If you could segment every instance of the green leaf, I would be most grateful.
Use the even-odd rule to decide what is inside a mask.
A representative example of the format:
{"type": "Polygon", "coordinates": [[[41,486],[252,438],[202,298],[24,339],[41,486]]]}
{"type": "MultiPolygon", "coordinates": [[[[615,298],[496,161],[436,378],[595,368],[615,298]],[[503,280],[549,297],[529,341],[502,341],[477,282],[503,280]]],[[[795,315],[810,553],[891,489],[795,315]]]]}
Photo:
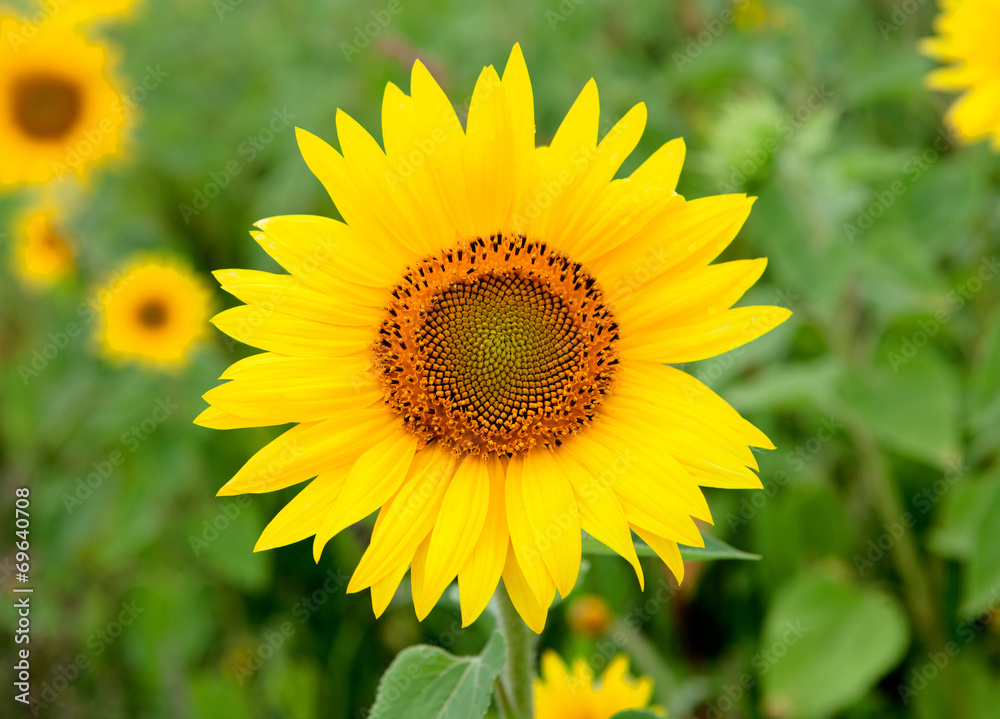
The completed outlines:
{"type": "MultiPolygon", "coordinates": [[[[730,560],[760,560],[760,555],[749,553],[735,548],[717,538],[707,534],[703,536],[705,544],[704,548],[679,545],[682,556],[685,560],[692,561],[730,560]]],[[[584,554],[617,556],[616,552],[592,537],[585,535],[583,539],[582,549],[584,554]]],[[[633,537],[633,541],[638,557],[653,557],[657,556],[652,548],[637,538],[633,537]]]]}
{"type": "Polygon", "coordinates": [[[993,479],[984,482],[980,496],[985,507],[980,515],[978,525],[974,527],[970,558],[966,569],[962,611],[968,615],[974,615],[995,607],[1000,603],[1000,472],[994,474],[993,479]]]}
{"type": "Polygon", "coordinates": [[[897,450],[910,456],[943,467],[958,455],[959,437],[960,386],[956,371],[930,346],[916,347],[910,338],[904,338],[900,345],[888,349],[888,365],[858,368],[845,377],[841,396],[860,416],[877,437],[897,450]]]}
{"type": "Polygon", "coordinates": [[[610,719],[663,719],[664,714],[658,714],[648,710],[629,709],[616,713],[610,719]]]}
{"type": "Polygon", "coordinates": [[[902,659],[909,642],[909,631],[905,613],[894,598],[877,590],[859,587],[841,579],[823,576],[805,576],[786,585],[775,599],[765,625],[760,648],[751,662],[763,679],[765,705],[769,715],[807,718],[828,716],[839,712],[860,699],[902,659]]]}
{"type": "Polygon", "coordinates": [[[456,657],[439,648],[424,645],[408,648],[398,655],[381,679],[370,717],[376,719],[480,719],[485,716],[490,704],[494,680],[500,675],[506,659],[506,648],[502,635],[494,633],[480,656],[472,657],[456,657]]]}
{"type": "Polygon", "coordinates": [[[970,560],[976,552],[977,536],[983,523],[991,519],[987,512],[995,496],[1000,495],[1000,472],[995,472],[992,477],[985,477],[975,481],[959,481],[944,497],[937,515],[937,522],[929,537],[929,545],[937,554],[952,559],[964,561],[970,560]]]}

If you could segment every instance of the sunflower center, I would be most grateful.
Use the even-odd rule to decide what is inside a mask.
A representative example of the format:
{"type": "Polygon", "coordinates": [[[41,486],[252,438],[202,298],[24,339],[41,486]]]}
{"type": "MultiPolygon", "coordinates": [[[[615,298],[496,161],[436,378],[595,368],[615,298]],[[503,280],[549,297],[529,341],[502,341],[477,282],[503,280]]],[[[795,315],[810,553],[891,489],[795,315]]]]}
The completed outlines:
{"type": "Polygon", "coordinates": [[[140,324],[146,328],[152,330],[160,329],[166,324],[168,317],[168,312],[164,303],[158,299],[150,299],[140,305],[137,311],[137,318],[140,324]]]}
{"type": "Polygon", "coordinates": [[[80,117],[83,105],[82,96],[79,89],[74,83],[54,75],[41,74],[28,76],[18,79],[12,86],[12,109],[14,122],[25,134],[40,140],[50,140],[62,137],[74,126],[80,117]]]}
{"type": "Polygon", "coordinates": [[[562,436],[574,433],[591,421],[602,399],[611,389],[616,358],[617,326],[609,309],[604,305],[600,288],[582,266],[522,236],[493,236],[424,260],[409,269],[392,293],[374,350],[388,405],[403,415],[408,427],[425,441],[442,440],[458,451],[510,453],[524,451],[537,444],[558,445],[562,436]]]}

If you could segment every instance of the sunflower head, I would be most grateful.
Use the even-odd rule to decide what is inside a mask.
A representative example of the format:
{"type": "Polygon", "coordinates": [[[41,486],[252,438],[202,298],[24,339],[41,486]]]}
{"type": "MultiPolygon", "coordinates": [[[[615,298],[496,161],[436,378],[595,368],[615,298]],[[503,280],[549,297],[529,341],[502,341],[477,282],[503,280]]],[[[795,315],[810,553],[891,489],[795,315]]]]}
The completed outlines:
{"type": "Polygon", "coordinates": [[[962,93],[947,112],[946,120],[957,136],[968,143],[991,137],[994,149],[1000,150],[1000,45],[997,41],[997,32],[1000,27],[1000,4],[994,0],[950,0],[941,3],[942,10],[935,20],[935,36],[921,41],[922,53],[949,65],[933,72],[926,78],[929,88],[962,93]]]}
{"type": "Polygon", "coordinates": [[[14,246],[16,266],[20,275],[31,284],[47,285],[60,279],[70,273],[74,267],[74,249],[61,226],[58,210],[53,205],[46,204],[28,211],[23,217],[17,228],[14,246]]]}
{"type": "Polygon", "coordinates": [[[116,359],[134,359],[160,365],[178,365],[186,359],[194,343],[205,332],[209,311],[208,293],[200,278],[176,264],[157,260],[137,262],[117,275],[95,294],[101,305],[100,340],[105,354],[116,359]]]}
{"type": "Polygon", "coordinates": [[[635,679],[628,675],[629,663],[627,656],[619,655],[612,659],[601,676],[595,681],[591,668],[584,659],[575,659],[571,670],[555,652],[547,651],[541,656],[541,676],[535,683],[536,719],[609,719],[618,712],[629,709],[648,709],[653,691],[652,681],[646,677],[635,679]]]}
{"type": "Polygon", "coordinates": [[[68,14],[58,15],[26,32],[27,23],[8,16],[0,16],[0,35],[5,39],[0,45],[0,144],[4,149],[4,161],[0,165],[0,186],[40,183],[69,172],[82,175],[97,162],[120,153],[126,116],[126,106],[110,81],[108,51],[103,47],[89,43],[79,34],[68,14]]]}
{"type": "Polygon", "coordinates": [[[304,159],[330,193],[344,221],[314,216],[282,216],[259,221],[253,237],[290,275],[231,269],[216,274],[224,289],[245,302],[212,320],[224,333],[266,351],[233,365],[205,398],[211,406],[195,421],[207,427],[227,428],[296,423],[247,462],[219,494],[271,491],[312,480],[265,529],[257,550],[311,538],[317,560],[331,536],[378,511],[371,540],[347,591],[370,588],[376,614],[384,610],[408,570],[418,617],[424,617],[456,576],[466,625],[484,610],[501,578],[517,610],[539,632],[556,591],[565,597],[577,582],[583,530],[625,557],[644,581],[631,533],[644,538],[680,578],[684,570],[677,543],[704,543],[692,518],[711,520],[700,486],[758,487],[751,446],[772,447],[767,438],[692,376],[667,365],[703,359],[745,344],[783,321],[790,313],[777,307],[731,307],[765,269],[763,259],[710,265],[734,237],[750,210],[751,200],[740,194],[687,201],[674,191],[685,149],[680,139],[665,144],[628,177],[614,177],[640,139],[647,116],[640,103],[599,141],[597,84],[589,81],[549,144],[536,148],[532,89],[520,48],[515,46],[502,77],[487,66],[476,84],[464,129],[445,94],[419,61],[414,65],[409,96],[390,83],[383,102],[382,145],[342,111],[336,117],[342,153],[305,131],[297,131],[304,159]]]}

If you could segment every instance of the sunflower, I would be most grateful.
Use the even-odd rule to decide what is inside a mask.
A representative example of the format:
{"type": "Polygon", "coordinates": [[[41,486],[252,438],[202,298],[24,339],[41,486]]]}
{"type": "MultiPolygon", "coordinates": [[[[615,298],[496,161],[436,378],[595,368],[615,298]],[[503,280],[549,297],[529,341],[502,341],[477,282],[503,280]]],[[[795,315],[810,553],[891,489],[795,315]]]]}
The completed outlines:
{"type": "Polygon", "coordinates": [[[991,136],[994,149],[1000,149],[1000,50],[996,38],[1000,22],[1000,3],[995,0],[941,0],[942,9],[935,21],[936,36],[922,41],[921,49],[924,54],[951,65],[932,72],[927,78],[928,87],[936,90],[959,91],[963,93],[948,111],[945,119],[963,141],[972,142],[991,136]]]}
{"type": "Polygon", "coordinates": [[[44,204],[27,211],[17,226],[14,245],[16,266],[20,275],[30,283],[40,285],[50,284],[69,274],[74,266],[74,250],[60,226],[59,214],[54,205],[44,204]]]}
{"type": "Polygon", "coordinates": [[[96,162],[120,153],[127,107],[109,79],[108,49],[86,42],[75,30],[68,14],[55,16],[38,26],[7,16],[0,17],[0,87],[0,144],[4,149],[4,160],[0,165],[0,186],[40,183],[68,173],[81,175],[96,162]]]}
{"type": "Polygon", "coordinates": [[[95,295],[101,305],[100,339],[106,355],[121,359],[133,358],[164,365],[181,363],[185,360],[193,344],[205,330],[208,317],[208,291],[198,277],[182,267],[163,261],[141,261],[122,271],[95,295]]]}
{"type": "Polygon", "coordinates": [[[343,111],[336,116],[342,154],[308,132],[297,131],[305,161],[328,190],[345,221],[311,215],[262,219],[252,237],[291,275],[233,269],[216,273],[223,288],[245,302],[212,320],[225,334],[266,351],[236,363],[221,376],[227,382],[203,395],[211,406],[195,420],[206,427],[227,428],[298,423],[255,454],[218,494],[274,491],[314,478],[266,527],[255,548],[260,551],[312,537],[315,558],[334,535],[379,510],[370,541],[347,590],[370,589],[376,615],[384,610],[408,568],[417,617],[423,618],[457,575],[464,624],[481,614],[502,577],[514,605],[531,628],[540,632],[556,591],[566,597],[579,575],[582,529],[626,558],[643,580],[630,529],[648,542],[679,578],[684,571],[677,542],[702,546],[693,518],[711,520],[700,486],[759,487],[751,446],[773,447],[766,437],[699,381],[667,365],[710,357],[748,342],[783,321],[790,313],[778,307],[730,307],[764,271],[765,259],[708,265],[736,235],[752,204],[743,194],[686,201],[674,191],[685,149],[680,139],[664,145],[627,178],[612,179],[644,130],[646,107],[637,104],[598,144],[598,91],[590,80],[547,147],[535,147],[532,90],[521,50],[515,45],[502,78],[488,66],[476,82],[465,130],[446,96],[421,62],[414,63],[409,97],[391,83],[384,94],[383,147],[343,111]]]}
{"type": "Polygon", "coordinates": [[[645,677],[636,680],[628,676],[629,663],[627,657],[620,655],[613,658],[596,684],[590,666],[582,659],[575,660],[571,671],[555,652],[547,651],[541,657],[541,677],[535,680],[536,719],[609,719],[618,712],[629,709],[647,709],[652,696],[653,685],[650,679],[645,677]]]}

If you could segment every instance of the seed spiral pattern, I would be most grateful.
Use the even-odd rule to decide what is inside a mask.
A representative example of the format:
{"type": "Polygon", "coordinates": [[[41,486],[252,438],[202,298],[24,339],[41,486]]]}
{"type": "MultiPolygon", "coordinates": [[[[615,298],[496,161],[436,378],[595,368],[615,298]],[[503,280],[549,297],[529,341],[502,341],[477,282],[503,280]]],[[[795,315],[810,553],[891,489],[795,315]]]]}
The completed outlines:
{"type": "Polygon", "coordinates": [[[575,432],[592,420],[603,396],[611,391],[616,363],[617,324],[603,301],[600,288],[581,265],[525,237],[496,235],[423,260],[407,270],[401,283],[394,288],[373,349],[387,404],[402,414],[407,426],[425,442],[441,440],[458,452],[518,453],[539,444],[558,445],[561,437],[575,432]]]}

